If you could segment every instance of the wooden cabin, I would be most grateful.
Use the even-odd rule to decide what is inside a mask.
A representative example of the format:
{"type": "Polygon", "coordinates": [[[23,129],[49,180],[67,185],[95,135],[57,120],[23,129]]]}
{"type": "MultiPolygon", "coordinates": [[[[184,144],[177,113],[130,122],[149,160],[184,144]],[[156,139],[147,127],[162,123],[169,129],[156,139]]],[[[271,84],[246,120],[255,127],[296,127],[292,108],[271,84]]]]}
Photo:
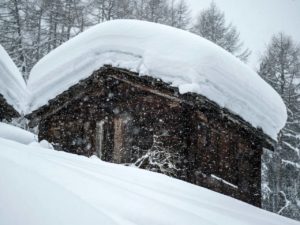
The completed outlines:
{"type": "Polygon", "coordinates": [[[30,127],[38,127],[40,140],[45,139],[52,143],[56,149],[86,156],[96,155],[105,161],[133,166],[165,174],[233,197],[259,207],[261,203],[261,157],[263,148],[272,149],[272,140],[259,129],[254,128],[240,117],[219,106],[202,95],[190,93],[180,94],[177,89],[162,81],[148,76],[142,76],[124,69],[108,66],[104,66],[88,77],[57,96],[44,105],[27,116],[30,120],[30,127]]]}
{"type": "Polygon", "coordinates": [[[11,121],[11,119],[16,117],[20,117],[20,115],[14,108],[14,107],[7,103],[6,99],[4,98],[2,94],[0,94],[0,122],[5,120],[6,121],[11,121]]]}

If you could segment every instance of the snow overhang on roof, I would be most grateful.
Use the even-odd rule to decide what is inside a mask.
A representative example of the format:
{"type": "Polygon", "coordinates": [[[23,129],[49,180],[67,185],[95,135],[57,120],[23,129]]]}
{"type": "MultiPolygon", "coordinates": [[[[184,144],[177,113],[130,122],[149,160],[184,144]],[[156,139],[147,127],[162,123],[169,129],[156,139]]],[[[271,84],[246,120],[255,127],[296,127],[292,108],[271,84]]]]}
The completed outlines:
{"type": "Polygon", "coordinates": [[[163,25],[143,21],[129,20],[116,20],[99,24],[78,35],[51,52],[39,61],[32,69],[28,83],[28,88],[31,93],[30,105],[27,111],[29,113],[48,103],[52,99],[83,79],[87,78],[96,70],[107,64],[137,72],[140,76],[149,75],[179,88],[180,93],[194,92],[202,95],[240,116],[254,127],[263,129],[266,134],[274,139],[285,124],[287,117],[286,108],[282,100],[275,90],[270,86],[256,73],[238,59],[223,49],[207,40],[189,32],[163,25]]]}
{"type": "Polygon", "coordinates": [[[25,82],[21,74],[16,66],[12,60],[2,46],[0,44],[0,93],[4,98],[7,102],[10,105],[20,114],[25,110],[26,100],[28,97],[26,86],[25,82]]]}

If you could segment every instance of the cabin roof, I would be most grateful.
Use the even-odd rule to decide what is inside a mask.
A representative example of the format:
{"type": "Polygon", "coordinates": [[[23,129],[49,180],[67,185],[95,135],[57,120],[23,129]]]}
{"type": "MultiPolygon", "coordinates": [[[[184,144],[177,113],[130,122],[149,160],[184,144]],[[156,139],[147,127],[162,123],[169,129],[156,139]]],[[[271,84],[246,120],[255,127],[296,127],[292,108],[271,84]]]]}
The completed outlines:
{"type": "Polygon", "coordinates": [[[28,96],[25,82],[21,74],[16,66],[12,60],[2,46],[0,44],[0,94],[4,99],[6,103],[14,108],[19,114],[23,111],[25,110],[26,100],[28,96]]]}
{"type": "Polygon", "coordinates": [[[31,93],[30,105],[27,111],[29,113],[48,103],[49,101],[87,77],[106,64],[136,72],[141,76],[148,75],[154,78],[158,78],[174,87],[178,87],[181,94],[188,93],[196,93],[204,96],[242,118],[256,128],[262,128],[267,135],[276,140],[277,134],[284,125],[287,117],[285,105],[279,95],[263,79],[247,66],[228,52],[203,38],[185,31],[166,26],[142,21],[128,20],[118,20],[98,24],[65,43],[40,60],[32,69],[28,83],[28,88],[31,93]]]}

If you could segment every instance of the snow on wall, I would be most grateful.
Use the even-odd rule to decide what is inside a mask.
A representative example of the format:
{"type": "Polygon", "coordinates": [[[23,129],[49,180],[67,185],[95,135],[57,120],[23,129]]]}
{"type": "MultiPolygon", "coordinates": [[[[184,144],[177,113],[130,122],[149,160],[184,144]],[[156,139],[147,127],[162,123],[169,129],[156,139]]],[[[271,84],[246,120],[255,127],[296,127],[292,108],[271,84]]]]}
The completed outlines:
{"type": "Polygon", "coordinates": [[[284,126],[287,117],[285,105],[279,95],[258,75],[238,59],[226,51],[212,43],[194,34],[167,26],[142,21],[128,20],[117,20],[98,24],[65,43],[40,60],[32,70],[28,84],[28,88],[31,92],[30,105],[27,112],[37,109],[82,79],[86,78],[102,66],[106,64],[131,70],[141,75],[149,75],[169,83],[174,87],[178,87],[181,93],[194,92],[205,96],[211,100],[239,115],[254,126],[262,128],[266,134],[275,139],[280,129],[284,126]]]}
{"type": "Polygon", "coordinates": [[[51,225],[55,224],[66,225],[98,224],[115,225],[215,225],[219,224],[226,225],[299,225],[299,222],[260,209],[224,195],[178,180],[159,174],[147,171],[104,162],[97,159],[90,159],[67,153],[25,145],[0,138],[0,225],[7,225],[51,225]]]}
{"type": "Polygon", "coordinates": [[[25,108],[26,99],[28,96],[25,82],[21,74],[16,66],[12,60],[2,46],[0,44],[0,94],[2,94],[7,102],[9,104],[14,107],[15,110],[20,113],[25,110],[26,106],[25,108]]]}

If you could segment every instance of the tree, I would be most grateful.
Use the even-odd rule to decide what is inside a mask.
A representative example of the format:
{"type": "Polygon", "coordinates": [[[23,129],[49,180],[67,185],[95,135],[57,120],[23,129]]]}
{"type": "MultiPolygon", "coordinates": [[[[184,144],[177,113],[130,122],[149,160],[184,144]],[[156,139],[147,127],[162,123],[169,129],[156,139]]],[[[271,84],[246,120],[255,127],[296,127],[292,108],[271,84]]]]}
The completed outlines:
{"type": "Polygon", "coordinates": [[[184,0],[0,0],[0,43],[8,52],[23,74],[24,78],[27,79],[29,72],[36,62],[45,55],[63,43],[91,26],[108,20],[128,18],[144,20],[166,24],[183,29],[187,29],[190,20],[188,8],[184,0]]]}
{"type": "Polygon", "coordinates": [[[166,0],[133,0],[134,8],[134,13],[133,18],[139,19],[140,20],[144,20],[152,22],[166,24],[168,20],[167,11],[168,13],[168,1],[166,0]]]}
{"type": "Polygon", "coordinates": [[[0,19],[0,43],[3,45],[17,65],[22,72],[27,75],[28,74],[27,63],[28,58],[26,54],[26,49],[25,38],[26,34],[22,31],[25,26],[25,20],[27,13],[25,12],[26,6],[25,1],[21,0],[13,0],[11,1],[5,0],[0,3],[1,12],[0,19]]]}
{"type": "Polygon", "coordinates": [[[186,0],[178,0],[180,1],[171,0],[169,4],[169,11],[168,15],[169,21],[166,23],[169,25],[177,28],[184,29],[188,29],[188,27],[190,23],[191,18],[190,11],[185,1],[186,0]]]}
{"type": "Polygon", "coordinates": [[[282,33],[273,36],[261,60],[260,67],[258,72],[262,78],[272,86],[281,96],[287,108],[288,118],[286,125],[282,130],[278,138],[278,143],[273,154],[269,152],[264,152],[263,159],[263,207],[271,211],[296,219],[300,220],[300,153],[299,149],[300,145],[300,83],[300,47],[293,42],[292,38],[282,33]]]}
{"type": "Polygon", "coordinates": [[[214,2],[211,2],[210,7],[200,12],[197,18],[197,20],[192,29],[193,32],[213,42],[233,54],[239,58],[243,61],[247,61],[248,58],[251,53],[248,49],[243,49],[243,44],[240,40],[240,35],[235,26],[230,23],[229,25],[226,25],[225,16],[223,12],[221,12],[214,2]]]}

